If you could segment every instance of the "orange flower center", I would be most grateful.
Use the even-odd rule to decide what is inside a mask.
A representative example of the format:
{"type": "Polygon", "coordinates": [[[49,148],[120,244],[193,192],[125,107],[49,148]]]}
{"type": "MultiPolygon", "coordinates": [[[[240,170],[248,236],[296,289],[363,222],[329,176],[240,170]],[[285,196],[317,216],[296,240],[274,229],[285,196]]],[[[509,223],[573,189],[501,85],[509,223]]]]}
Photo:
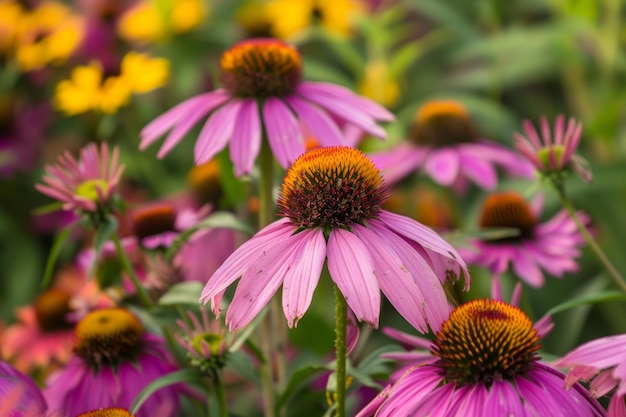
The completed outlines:
{"type": "Polygon", "coordinates": [[[132,213],[133,231],[137,238],[141,240],[146,237],[157,235],[165,232],[174,230],[176,218],[176,212],[173,206],[167,203],[149,205],[136,210],[132,213]]]}
{"type": "Polygon", "coordinates": [[[71,328],[72,324],[68,323],[66,317],[71,311],[70,305],[71,295],[65,291],[57,289],[51,289],[40,294],[34,303],[35,314],[40,328],[45,332],[51,332],[71,328]]]}
{"type": "Polygon", "coordinates": [[[187,181],[191,188],[195,198],[199,204],[210,203],[217,204],[222,196],[222,188],[220,178],[220,173],[219,162],[216,160],[212,160],[208,162],[194,167],[188,172],[187,181]]]}
{"type": "Polygon", "coordinates": [[[523,198],[518,194],[514,192],[493,193],[485,200],[480,217],[479,224],[481,228],[513,228],[519,230],[519,236],[502,238],[497,240],[514,240],[531,236],[537,221],[529,206],[523,198]]]}
{"type": "Polygon", "coordinates": [[[298,227],[309,229],[320,227],[325,228],[348,228],[355,223],[362,224],[369,219],[377,217],[381,205],[387,197],[383,179],[377,167],[361,151],[347,147],[319,147],[306,152],[297,159],[289,169],[283,181],[278,202],[278,209],[282,216],[290,218],[298,227]]]}
{"type": "Polygon", "coordinates": [[[77,417],[134,417],[128,410],[120,408],[102,408],[100,409],[91,411],[79,414],[77,417]]]}
{"type": "Polygon", "coordinates": [[[281,41],[272,39],[253,39],[238,43],[223,54],[220,63],[222,73],[221,80],[225,88],[235,96],[247,98],[257,98],[261,99],[273,96],[282,96],[292,93],[301,77],[301,58],[298,51],[293,47],[281,41]]]}
{"type": "Polygon", "coordinates": [[[122,308],[108,308],[94,311],[86,315],[77,325],[75,331],[76,340],[74,349],[75,353],[96,369],[102,366],[108,366],[117,364],[124,360],[135,360],[143,347],[141,342],[144,331],[143,325],[132,313],[122,308]]]}
{"type": "Polygon", "coordinates": [[[466,109],[461,103],[451,100],[434,100],[426,103],[417,110],[410,137],[415,144],[425,146],[444,147],[461,143],[472,142],[476,140],[478,136],[476,129],[466,109]]]}
{"type": "Polygon", "coordinates": [[[436,362],[441,368],[446,379],[455,381],[462,384],[481,382],[489,385],[493,382],[512,378],[519,374],[524,373],[537,358],[536,353],[539,348],[539,337],[528,316],[518,308],[501,301],[480,299],[463,304],[454,309],[436,336],[432,353],[440,359],[436,362]]]}

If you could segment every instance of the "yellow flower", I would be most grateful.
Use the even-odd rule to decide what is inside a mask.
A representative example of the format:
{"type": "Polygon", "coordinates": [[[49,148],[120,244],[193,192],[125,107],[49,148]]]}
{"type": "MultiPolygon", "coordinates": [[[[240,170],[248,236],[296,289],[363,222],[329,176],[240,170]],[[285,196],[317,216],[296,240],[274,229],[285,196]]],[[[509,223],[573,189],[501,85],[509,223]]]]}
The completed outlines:
{"type": "Polygon", "coordinates": [[[130,90],[121,77],[107,77],[104,81],[102,68],[97,62],[93,62],[88,65],[76,67],[72,72],[70,79],[62,81],[57,85],[55,96],[55,106],[60,110],[68,115],[74,115],[93,110],[109,113],[114,113],[130,100],[130,90]]]}
{"type": "Polygon", "coordinates": [[[24,12],[21,4],[11,0],[0,0],[0,52],[5,52],[13,48],[18,29],[16,22],[18,22],[22,19],[24,12]]]}
{"type": "Polygon", "coordinates": [[[121,65],[121,76],[131,92],[140,94],[145,93],[166,85],[169,75],[169,61],[163,58],[152,58],[146,54],[134,52],[129,52],[123,59],[121,65]]]}
{"type": "Polygon", "coordinates": [[[140,2],[123,14],[119,21],[117,29],[120,37],[129,41],[143,43],[157,42],[165,39],[171,33],[184,33],[200,25],[205,18],[208,12],[205,0],[166,0],[161,3],[161,9],[153,2],[145,0],[140,2]]]}
{"type": "Polygon", "coordinates": [[[97,62],[93,62],[86,66],[80,66],[74,69],[69,80],[62,81],[57,85],[55,97],[55,106],[67,115],[75,115],[92,110],[110,114],[115,113],[130,100],[132,94],[142,94],[163,86],[167,83],[169,75],[169,62],[163,58],[152,58],[148,55],[135,52],[129,52],[123,58],[118,76],[104,77],[102,68],[97,62]]]}
{"type": "Polygon", "coordinates": [[[368,63],[365,68],[364,73],[359,83],[358,89],[361,94],[381,104],[386,107],[391,107],[398,100],[400,93],[400,89],[398,83],[390,72],[387,64],[381,60],[377,60],[368,63]]]}
{"type": "Polygon", "coordinates": [[[62,63],[72,54],[82,41],[84,30],[82,19],[76,15],[72,14],[68,8],[60,3],[50,1],[42,3],[35,9],[28,13],[23,13],[16,25],[16,57],[18,64],[22,70],[27,71],[43,68],[47,65],[62,63]]]}
{"type": "Polygon", "coordinates": [[[326,29],[338,35],[349,36],[352,28],[354,16],[364,9],[359,0],[269,0],[262,6],[251,4],[246,14],[245,9],[240,16],[243,26],[254,28],[268,26],[271,35],[282,39],[291,38],[303,30],[317,23],[326,29]],[[256,16],[250,11],[257,11],[256,16]]]}

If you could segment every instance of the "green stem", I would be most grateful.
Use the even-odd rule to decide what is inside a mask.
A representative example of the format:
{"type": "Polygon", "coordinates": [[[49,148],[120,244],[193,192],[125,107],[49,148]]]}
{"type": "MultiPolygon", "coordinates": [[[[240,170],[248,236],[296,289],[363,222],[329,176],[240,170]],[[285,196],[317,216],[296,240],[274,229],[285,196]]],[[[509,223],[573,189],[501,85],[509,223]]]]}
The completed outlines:
{"type": "Polygon", "coordinates": [[[220,377],[219,370],[214,369],[212,373],[213,385],[217,399],[218,403],[219,411],[219,417],[228,417],[228,407],[226,399],[225,391],[224,386],[222,382],[220,377]]]}
{"type": "MultiPolygon", "coordinates": [[[[260,373],[265,417],[275,417],[275,398],[274,383],[272,373],[272,365],[274,353],[272,343],[272,336],[273,332],[272,320],[273,314],[268,314],[262,321],[260,325],[260,347],[264,357],[264,361],[260,365],[260,373]]],[[[266,137],[264,135],[259,156],[259,166],[260,170],[259,185],[259,209],[258,226],[260,230],[272,222],[274,210],[273,189],[273,158],[266,137]]],[[[275,304],[270,303],[270,309],[275,304]]]]}
{"type": "Polygon", "coordinates": [[[336,340],[335,342],[336,348],[336,417],[346,417],[345,405],[346,401],[346,373],[347,351],[347,308],[345,299],[336,284],[334,285],[335,299],[335,312],[336,326],[335,324],[336,340]]]}
{"type": "Polygon", "coordinates": [[[558,193],[562,205],[573,220],[587,242],[606,269],[617,285],[626,293],[626,282],[600,246],[587,229],[580,219],[566,193],[563,185],[553,183],[554,186],[558,193]]]}
{"type": "Polygon", "coordinates": [[[135,271],[122,246],[120,239],[118,235],[114,233],[112,237],[112,240],[115,246],[118,256],[122,263],[124,269],[128,275],[136,289],[137,295],[142,305],[147,309],[153,308],[153,303],[150,297],[142,285],[135,271]]]}

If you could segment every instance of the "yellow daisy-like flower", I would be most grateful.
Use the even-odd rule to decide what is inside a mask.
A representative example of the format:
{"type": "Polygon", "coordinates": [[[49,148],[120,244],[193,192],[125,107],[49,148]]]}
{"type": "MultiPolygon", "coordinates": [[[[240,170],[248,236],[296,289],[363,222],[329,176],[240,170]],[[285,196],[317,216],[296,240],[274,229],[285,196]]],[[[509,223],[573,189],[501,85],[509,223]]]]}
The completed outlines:
{"type": "Polygon", "coordinates": [[[115,113],[130,100],[132,94],[140,94],[149,92],[166,84],[169,76],[169,62],[163,58],[152,58],[147,55],[134,52],[130,52],[123,57],[120,69],[120,75],[105,77],[102,68],[97,62],[93,62],[88,65],[75,68],[72,72],[70,79],[62,81],[57,85],[55,97],[55,106],[67,115],[75,115],[92,110],[111,114],[115,113]]]}
{"type": "Polygon", "coordinates": [[[163,58],[152,58],[148,55],[135,52],[129,52],[124,58],[121,64],[121,76],[131,92],[139,94],[148,92],[166,85],[169,77],[169,61],[163,58]]]}
{"type": "Polygon", "coordinates": [[[353,25],[353,18],[363,10],[363,6],[359,0],[269,0],[262,4],[252,3],[242,10],[239,16],[241,24],[253,30],[265,27],[269,28],[269,35],[283,39],[291,38],[303,30],[317,23],[324,28],[340,36],[349,36],[353,25]]]}
{"type": "Polygon", "coordinates": [[[6,52],[14,47],[15,39],[17,35],[18,29],[16,22],[20,21],[24,15],[24,11],[20,3],[12,0],[0,0],[0,52],[6,52]]]}
{"type": "Polygon", "coordinates": [[[71,13],[70,9],[61,3],[53,2],[45,2],[29,13],[22,13],[15,25],[15,53],[18,64],[22,70],[27,71],[39,69],[51,64],[58,64],[64,62],[76,49],[82,41],[84,30],[82,18],[71,13]]]}
{"type": "Polygon", "coordinates": [[[208,13],[208,9],[204,0],[166,0],[163,4],[162,8],[158,8],[152,1],[141,1],[122,15],[119,21],[117,29],[120,37],[131,42],[150,43],[162,41],[171,33],[183,33],[193,29],[202,23],[208,13]]]}

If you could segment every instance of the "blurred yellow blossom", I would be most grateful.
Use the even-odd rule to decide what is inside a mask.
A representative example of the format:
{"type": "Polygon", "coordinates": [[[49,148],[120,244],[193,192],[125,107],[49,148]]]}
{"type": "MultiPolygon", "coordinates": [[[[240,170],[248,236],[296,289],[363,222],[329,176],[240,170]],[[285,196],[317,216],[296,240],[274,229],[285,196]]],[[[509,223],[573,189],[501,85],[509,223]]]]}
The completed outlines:
{"type": "Polygon", "coordinates": [[[0,0],[0,52],[5,52],[13,48],[18,29],[16,23],[19,22],[24,14],[24,11],[20,3],[12,0],[0,0]]]}
{"type": "Polygon", "coordinates": [[[154,2],[145,0],[139,2],[123,14],[118,23],[117,31],[122,38],[132,42],[146,43],[157,42],[166,38],[171,33],[177,34],[189,31],[200,25],[208,13],[208,8],[204,0],[166,0],[163,4],[163,9],[159,9],[154,2]]]}
{"type": "Polygon", "coordinates": [[[269,35],[283,39],[288,39],[296,35],[303,30],[317,24],[339,36],[349,36],[353,25],[354,17],[365,9],[362,3],[356,0],[271,0],[267,1],[247,3],[240,11],[238,17],[240,24],[253,33],[258,33],[262,31],[267,31],[269,35]]]}
{"type": "Polygon", "coordinates": [[[82,41],[84,30],[83,19],[77,15],[73,14],[67,6],[57,2],[48,1],[42,3],[30,12],[26,12],[16,15],[15,26],[13,30],[15,34],[15,53],[17,62],[22,70],[27,71],[39,69],[51,64],[59,64],[64,62],[76,49],[82,41]]]}
{"type": "Polygon", "coordinates": [[[132,94],[142,94],[163,86],[167,83],[169,75],[169,62],[162,58],[152,58],[147,55],[134,52],[130,52],[123,57],[119,75],[105,77],[102,68],[97,62],[93,62],[88,65],[75,68],[72,72],[70,79],[62,81],[57,85],[55,97],[55,106],[61,111],[68,115],[75,115],[92,110],[110,114],[115,113],[130,100],[132,94]]]}
{"type": "Polygon", "coordinates": [[[381,104],[386,107],[391,107],[396,103],[400,95],[400,89],[397,81],[391,73],[387,64],[382,60],[376,60],[368,63],[365,67],[364,72],[358,86],[359,93],[381,104]]]}

